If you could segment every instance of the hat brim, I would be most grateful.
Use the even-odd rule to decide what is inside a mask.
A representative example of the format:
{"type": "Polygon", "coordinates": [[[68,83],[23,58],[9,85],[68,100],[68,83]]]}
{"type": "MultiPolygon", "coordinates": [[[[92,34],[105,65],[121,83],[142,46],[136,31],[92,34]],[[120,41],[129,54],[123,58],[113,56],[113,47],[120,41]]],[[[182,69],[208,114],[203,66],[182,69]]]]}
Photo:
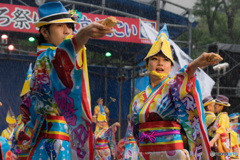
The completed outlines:
{"type": "Polygon", "coordinates": [[[231,120],[239,117],[239,115],[237,115],[235,116],[230,118],[229,116],[230,121],[231,120]]]}
{"type": "Polygon", "coordinates": [[[214,103],[217,104],[224,106],[229,107],[232,106],[228,103],[224,103],[217,101],[214,103]]]}
{"type": "Polygon", "coordinates": [[[61,19],[53,21],[45,22],[47,21],[42,21],[34,23],[33,23],[36,27],[40,28],[42,26],[50,24],[59,23],[71,23],[75,24],[79,23],[75,21],[70,18],[66,18],[68,19],[61,19]]]}
{"type": "Polygon", "coordinates": [[[209,101],[203,104],[203,107],[205,107],[214,102],[217,102],[214,100],[210,100],[212,101],[209,101]]]}

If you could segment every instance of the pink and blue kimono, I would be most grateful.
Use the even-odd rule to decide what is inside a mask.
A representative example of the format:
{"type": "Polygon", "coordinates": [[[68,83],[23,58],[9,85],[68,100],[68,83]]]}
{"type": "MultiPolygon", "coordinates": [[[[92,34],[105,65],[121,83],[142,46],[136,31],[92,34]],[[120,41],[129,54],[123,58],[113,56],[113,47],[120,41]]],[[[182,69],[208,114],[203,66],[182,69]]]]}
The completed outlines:
{"type": "Polygon", "coordinates": [[[131,104],[132,111],[131,120],[133,127],[133,135],[139,147],[139,159],[149,160],[168,159],[178,159],[205,160],[212,159],[210,155],[210,148],[207,133],[206,125],[202,103],[201,93],[199,85],[195,75],[191,78],[188,77],[188,69],[186,65],[185,67],[178,71],[175,77],[171,78],[167,78],[156,87],[153,89],[150,85],[142,92],[135,96],[131,104]],[[187,142],[183,141],[187,139],[187,142]]]}
{"type": "Polygon", "coordinates": [[[55,160],[70,159],[93,159],[93,138],[89,87],[85,46],[77,54],[75,51],[75,37],[71,38],[67,38],[60,44],[56,47],[50,44],[41,44],[38,48],[38,55],[30,83],[31,91],[25,100],[24,103],[28,111],[30,119],[27,123],[28,128],[33,128],[33,132],[31,138],[31,148],[28,159],[40,159],[44,160],[51,159],[55,160]]]}

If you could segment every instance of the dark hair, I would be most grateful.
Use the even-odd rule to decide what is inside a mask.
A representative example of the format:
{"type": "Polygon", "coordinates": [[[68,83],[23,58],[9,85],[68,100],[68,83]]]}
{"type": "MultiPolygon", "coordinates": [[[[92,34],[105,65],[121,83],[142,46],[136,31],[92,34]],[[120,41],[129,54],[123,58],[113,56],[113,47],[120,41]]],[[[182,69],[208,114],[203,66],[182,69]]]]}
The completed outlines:
{"type": "Polygon", "coordinates": [[[226,112],[229,113],[230,107],[228,107],[224,106],[222,112],[226,112]]]}
{"type": "Polygon", "coordinates": [[[204,106],[205,110],[205,111],[209,111],[208,106],[208,104],[205,108],[204,106]]]}
{"type": "MultiPolygon", "coordinates": [[[[40,45],[42,43],[46,43],[47,42],[42,34],[40,33],[38,38],[38,42],[37,45],[40,45]]],[[[44,28],[49,32],[50,28],[49,30],[50,27],[50,24],[42,26],[39,28],[39,33],[41,29],[44,28]]]]}
{"type": "MultiPolygon", "coordinates": [[[[149,59],[151,57],[149,57],[145,60],[147,65],[148,65],[149,59]]],[[[156,54],[154,55],[156,55],[160,53],[161,54],[162,53],[165,57],[165,54],[161,51],[160,51],[156,54]]],[[[170,61],[171,62],[171,66],[174,66],[173,62],[166,56],[170,61]]]]}
{"type": "MultiPolygon", "coordinates": [[[[47,42],[42,34],[40,33],[38,38],[38,42],[37,45],[40,45],[42,43],[47,43],[47,42]]],[[[44,28],[50,33],[50,25],[52,24],[48,24],[48,25],[41,26],[39,30],[39,33],[41,29],[44,28]]],[[[75,27],[73,23],[66,23],[68,27],[69,28],[71,28],[74,32],[75,28],[75,27]]]]}

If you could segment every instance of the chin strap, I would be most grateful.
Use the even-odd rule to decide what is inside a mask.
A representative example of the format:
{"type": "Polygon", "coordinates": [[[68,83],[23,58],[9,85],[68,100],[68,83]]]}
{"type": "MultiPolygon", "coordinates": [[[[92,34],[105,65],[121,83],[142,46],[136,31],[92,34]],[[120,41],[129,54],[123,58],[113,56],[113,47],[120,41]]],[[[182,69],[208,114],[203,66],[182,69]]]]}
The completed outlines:
{"type": "Polygon", "coordinates": [[[168,76],[168,74],[164,73],[159,73],[153,70],[154,71],[149,71],[149,74],[152,75],[158,76],[158,77],[162,79],[164,77],[168,76]]]}

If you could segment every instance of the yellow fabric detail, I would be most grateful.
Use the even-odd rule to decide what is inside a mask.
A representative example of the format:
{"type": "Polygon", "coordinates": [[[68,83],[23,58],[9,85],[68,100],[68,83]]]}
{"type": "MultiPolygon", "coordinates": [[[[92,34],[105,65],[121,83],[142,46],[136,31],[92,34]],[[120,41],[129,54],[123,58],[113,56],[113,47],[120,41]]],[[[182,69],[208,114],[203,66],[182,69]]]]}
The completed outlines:
{"type": "Polygon", "coordinates": [[[169,72],[168,74],[164,73],[159,73],[154,70],[153,71],[149,71],[150,76],[151,75],[154,75],[159,77],[161,79],[164,77],[168,76],[169,72]]]}
{"type": "Polygon", "coordinates": [[[106,116],[101,114],[99,114],[97,118],[97,121],[102,122],[103,121],[107,122],[106,116]]]}
{"type": "Polygon", "coordinates": [[[39,28],[42,26],[54,23],[72,23],[77,24],[77,22],[72,20],[71,18],[66,18],[68,19],[61,19],[53,21],[47,22],[42,22],[34,23],[35,26],[39,28]]]}
{"type": "Polygon", "coordinates": [[[55,122],[65,124],[67,124],[66,121],[62,120],[49,120],[48,118],[47,122],[55,122]]]}
{"type": "Polygon", "coordinates": [[[60,135],[69,136],[69,134],[63,132],[55,131],[48,131],[44,130],[41,132],[49,134],[56,134],[60,135]]]}

